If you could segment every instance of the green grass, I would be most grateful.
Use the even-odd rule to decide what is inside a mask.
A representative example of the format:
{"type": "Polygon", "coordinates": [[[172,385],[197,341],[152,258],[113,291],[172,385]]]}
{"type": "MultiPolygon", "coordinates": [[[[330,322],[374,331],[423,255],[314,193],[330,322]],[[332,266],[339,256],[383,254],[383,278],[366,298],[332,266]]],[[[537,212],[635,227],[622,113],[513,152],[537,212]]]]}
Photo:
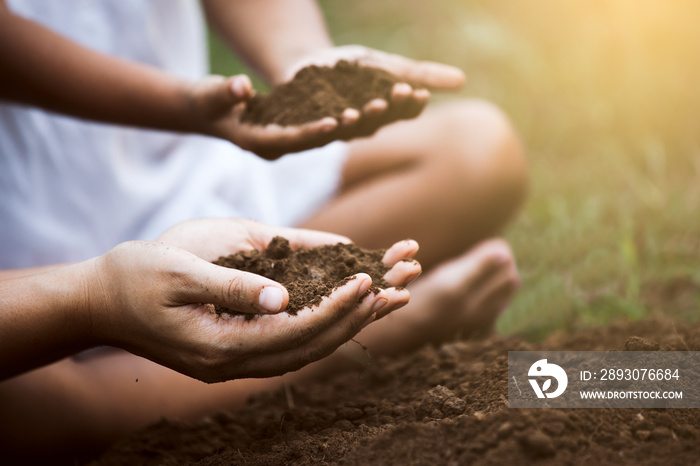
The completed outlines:
{"type": "MultiPolygon", "coordinates": [[[[483,97],[500,105],[511,116],[525,143],[532,166],[532,194],[524,212],[506,234],[517,254],[524,281],[523,289],[499,323],[501,331],[538,339],[557,329],[572,330],[587,326],[602,325],[618,318],[635,319],[661,313],[686,320],[698,317],[700,294],[700,30],[697,26],[700,6],[692,0],[663,1],[603,0],[585,2],[489,0],[457,0],[438,2],[357,0],[353,2],[326,1],[322,4],[337,44],[359,43],[421,59],[431,59],[456,65],[466,71],[470,80],[460,97],[483,97]]],[[[214,43],[213,70],[230,73],[243,70],[214,43]]]]}

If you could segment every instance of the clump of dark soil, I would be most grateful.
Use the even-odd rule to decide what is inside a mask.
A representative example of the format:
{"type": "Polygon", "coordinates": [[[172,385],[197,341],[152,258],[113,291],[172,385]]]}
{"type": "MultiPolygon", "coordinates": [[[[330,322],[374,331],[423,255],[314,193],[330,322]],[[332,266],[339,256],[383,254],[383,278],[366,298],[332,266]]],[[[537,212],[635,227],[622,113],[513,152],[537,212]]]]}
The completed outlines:
{"type": "Polygon", "coordinates": [[[242,116],[242,121],[259,125],[276,124],[283,126],[298,125],[330,116],[339,119],[346,108],[362,109],[365,104],[374,99],[379,98],[389,101],[393,86],[402,80],[397,77],[381,69],[363,66],[346,61],[340,61],[334,67],[310,66],[301,69],[291,81],[276,87],[268,94],[257,95],[250,100],[242,116]]]}
{"type": "MultiPolygon", "coordinates": [[[[258,274],[279,282],[289,291],[289,302],[285,312],[293,315],[303,308],[317,305],[337,287],[342,285],[347,279],[358,273],[366,273],[371,276],[373,284],[369,291],[376,293],[389,286],[382,276],[390,269],[382,263],[385,250],[367,250],[352,244],[341,243],[310,248],[292,249],[288,240],[278,236],[273,239],[264,251],[255,250],[243,251],[217,259],[214,263],[218,265],[258,274]]],[[[241,313],[222,307],[217,306],[216,313],[227,313],[237,315],[241,313]]],[[[253,314],[244,314],[247,318],[252,318],[253,314]]]]}
{"type": "Polygon", "coordinates": [[[700,409],[513,409],[507,407],[507,351],[512,350],[613,350],[655,349],[681,351],[700,350],[700,326],[662,321],[623,322],[570,335],[558,334],[535,346],[514,338],[493,337],[483,341],[457,341],[390,358],[375,358],[364,371],[339,374],[327,380],[290,387],[291,393],[264,394],[250,400],[247,408],[233,413],[223,412],[194,424],[163,420],[117,443],[97,462],[102,465],[151,464],[168,465],[195,464],[200,465],[345,464],[350,465],[383,464],[465,464],[488,465],[502,464],[583,465],[697,464],[700,453],[700,409]]]}

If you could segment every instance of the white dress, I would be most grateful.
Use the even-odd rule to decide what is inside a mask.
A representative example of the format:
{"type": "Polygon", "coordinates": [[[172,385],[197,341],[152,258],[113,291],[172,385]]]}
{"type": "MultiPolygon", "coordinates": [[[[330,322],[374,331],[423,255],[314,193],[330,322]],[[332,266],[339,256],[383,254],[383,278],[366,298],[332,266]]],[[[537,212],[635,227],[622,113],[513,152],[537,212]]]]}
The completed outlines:
{"type": "MultiPolygon", "coordinates": [[[[320,149],[289,155],[275,162],[267,162],[227,142],[206,137],[106,125],[58,115],[40,109],[0,102],[0,268],[5,269],[83,260],[103,253],[120,242],[135,239],[151,240],[178,221],[195,218],[225,216],[250,218],[274,225],[294,226],[335,195],[347,150],[345,144],[335,143],[320,149]]],[[[122,58],[145,63],[189,79],[198,79],[208,72],[205,26],[197,0],[9,0],[9,9],[90,48],[122,58]]]]}

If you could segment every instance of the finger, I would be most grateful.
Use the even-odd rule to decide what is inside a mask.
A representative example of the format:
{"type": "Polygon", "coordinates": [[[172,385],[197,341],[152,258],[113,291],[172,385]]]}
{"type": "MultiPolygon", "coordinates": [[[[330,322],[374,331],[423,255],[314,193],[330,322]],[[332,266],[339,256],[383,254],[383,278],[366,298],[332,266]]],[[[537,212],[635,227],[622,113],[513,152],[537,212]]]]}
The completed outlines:
{"type": "Polygon", "coordinates": [[[195,84],[194,90],[198,104],[197,106],[204,114],[206,118],[217,118],[232,111],[236,112],[236,107],[241,105],[253,95],[252,83],[246,75],[238,75],[228,78],[216,75],[204,77],[200,82],[195,84]]]}
{"type": "Polygon", "coordinates": [[[254,93],[252,82],[248,76],[244,74],[240,74],[232,77],[227,80],[229,87],[229,91],[232,98],[232,103],[236,103],[248,100],[253,97],[254,93]]]}
{"type": "Polygon", "coordinates": [[[407,113],[412,106],[413,89],[408,83],[396,83],[392,89],[390,100],[391,104],[388,110],[384,116],[383,124],[388,124],[408,117],[407,113]]]}
{"type": "MultiPolygon", "coordinates": [[[[383,99],[373,99],[364,105],[361,120],[355,127],[355,131],[350,137],[365,137],[374,134],[379,128],[385,124],[386,120],[386,116],[389,105],[387,101],[383,99]]],[[[345,139],[350,139],[347,136],[345,139]]]]}
{"type": "Polygon", "coordinates": [[[385,253],[382,262],[385,266],[391,267],[398,262],[404,259],[411,259],[416,255],[419,250],[419,245],[415,240],[409,239],[400,241],[391,246],[385,253]]]}
{"type": "Polygon", "coordinates": [[[408,304],[410,297],[410,292],[404,288],[389,288],[383,291],[387,292],[388,301],[387,305],[377,313],[376,321],[408,304]]]}
{"type": "Polygon", "coordinates": [[[202,303],[219,305],[237,312],[248,313],[278,313],[287,307],[289,298],[287,290],[279,283],[256,274],[219,266],[198,259],[191,264],[189,277],[192,285],[181,290],[183,297],[191,303],[202,303]]]}
{"type": "Polygon", "coordinates": [[[421,88],[413,91],[411,100],[409,98],[409,103],[404,111],[403,118],[408,119],[414,118],[418,116],[423,110],[426,106],[429,100],[430,96],[430,92],[425,88],[421,88]]]}
{"type": "Polygon", "coordinates": [[[299,369],[310,363],[321,359],[331,354],[339,347],[351,339],[369,322],[375,320],[376,306],[380,304],[380,310],[387,305],[388,300],[385,292],[379,294],[368,296],[359,303],[352,303],[353,311],[349,312],[341,319],[303,344],[284,351],[266,354],[244,361],[239,368],[242,372],[249,373],[254,377],[268,377],[299,369]]]}
{"type": "Polygon", "coordinates": [[[338,127],[338,122],[335,118],[329,117],[324,118],[297,126],[287,126],[281,127],[273,124],[270,130],[274,143],[281,147],[304,147],[310,144],[315,144],[319,141],[327,141],[326,135],[338,127]]]}
{"type": "Polygon", "coordinates": [[[348,244],[353,243],[350,239],[344,236],[332,233],[306,229],[296,228],[277,228],[271,229],[266,226],[261,241],[263,247],[267,246],[274,236],[282,236],[288,240],[292,249],[297,249],[301,247],[310,248],[325,245],[341,243],[348,244]]]}
{"type": "Polygon", "coordinates": [[[421,273],[421,266],[416,260],[402,260],[394,265],[388,272],[386,272],[383,278],[392,286],[398,286],[405,287],[416,279],[421,273]]]}
{"type": "Polygon", "coordinates": [[[177,224],[158,237],[158,241],[185,249],[201,258],[210,262],[222,256],[234,254],[243,249],[250,249],[246,242],[239,239],[248,237],[247,232],[250,228],[249,224],[254,222],[247,220],[243,220],[235,218],[211,218],[191,220],[177,224]]]}
{"type": "Polygon", "coordinates": [[[396,104],[398,105],[406,103],[412,96],[413,92],[413,88],[407,83],[397,83],[392,87],[391,98],[392,104],[396,104]]]}
{"type": "Polygon", "coordinates": [[[238,340],[242,347],[255,347],[260,354],[283,351],[301,346],[336,324],[349,313],[361,312],[357,319],[368,319],[370,312],[362,312],[363,307],[358,311],[358,301],[367,291],[371,285],[371,279],[369,275],[361,273],[343,285],[335,289],[330,296],[324,297],[320,304],[312,309],[304,308],[294,316],[284,313],[269,315],[263,315],[248,321],[241,320],[242,331],[238,340]]]}
{"type": "Polygon", "coordinates": [[[389,294],[384,290],[380,290],[379,293],[369,295],[362,298],[362,304],[365,301],[371,301],[372,308],[371,313],[367,319],[362,323],[358,331],[369,325],[377,319],[379,314],[383,312],[389,302],[389,294]]]}
{"type": "Polygon", "coordinates": [[[272,124],[264,126],[247,124],[240,125],[239,132],[239,144],[242,148],[252,151],[266,159],[273,159],[285,154],[322,146],[335,139],[332,133],[338,127],[338,121],[331,117],[327,117],[297,126],[283,126],[272,124]]]}
{"type": "Polygon", "coordinates": [[[411,86],[406,83],[396,83],[392,91],[392,104],[387,115],[387,124],[395,121],[414,118],[420,114],[427,104],[430,94],[426,89],[422,88],[414,90],[411,86]]]}
{"type": "Polygon", "coordinates": [[[429,88],[444,90],[455,90],[460,88],[466,83],[466,78],[463,72],[459,69],[455,67],[439,63],[427,61],[416,61],[395,55],[391,65],[391,71],[408,82],[429,88]]]}
{"type": "Polygon", "coordinates": [[[378,98],[370,101],[364,105],[363,110],[363,116],[367,118],[379,118],[388,108],[388,104],[386,100],[378,98]]]}
{"type": "Polygon", "coordinates": [[[358,126],[362,116],[358,110],[353,108],[346,108],[343,112],[340,119],[340,123],[337,129],[333,133],[333,137],[340,140],[348,140],[357,136],[358,126]]]}
{"type": "Polygon", "coordinates": [[[400,55],[392,54],[370,49],[364,49],[360,54],[358,61],[367,66],[372,66],[384,69],[394,74],[410,83],[430,88],[446,90],[455,90],[461,88],[467,80],[464,74],[459,68],[444,64],[430,61],[418,61],[407,58],[400,55]]]}
{"type": "Polygon", "coordinates": [[[353,125],[359,120],[361,115],[359,110],[352,108],[346,108],[341,115],[341,127],[345,127],[353,125]]]}

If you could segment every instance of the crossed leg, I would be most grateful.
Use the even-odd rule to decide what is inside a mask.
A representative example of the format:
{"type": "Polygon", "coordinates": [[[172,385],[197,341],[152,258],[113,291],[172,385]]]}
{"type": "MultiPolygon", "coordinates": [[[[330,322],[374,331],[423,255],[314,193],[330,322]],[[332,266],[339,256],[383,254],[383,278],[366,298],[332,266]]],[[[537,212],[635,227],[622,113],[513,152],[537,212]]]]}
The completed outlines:
{"type": "MultiPolygon", "coordinates": [[[[505,116],[493,105],[480,101],[468,100],[452,102],[428,111],[421,118],[386,127],[373,138],[352,143],[341,191],[337,198],[302,226],[345,234],[364,247],[379,248],[407,235],[417,240],[421,248],[418,259],[428,273],[418,279],[410,289],[412,298],[407,306],[363,330],[356,338],[375,354],[395,353],[412,349],[428,342],[441,342],[458,335],[471,336],[488,333],[520,284],[514,257],[506,242],[494,238],[516,213],[524,200],[527,188],[527,170],[524,155],[517,137],[505,116]]],[[[362,356],[357,348],[346,344],[340,351],[362,356]]],[[[341,361],[335,361],[329,368],[342,366],[341,361]]]]}

